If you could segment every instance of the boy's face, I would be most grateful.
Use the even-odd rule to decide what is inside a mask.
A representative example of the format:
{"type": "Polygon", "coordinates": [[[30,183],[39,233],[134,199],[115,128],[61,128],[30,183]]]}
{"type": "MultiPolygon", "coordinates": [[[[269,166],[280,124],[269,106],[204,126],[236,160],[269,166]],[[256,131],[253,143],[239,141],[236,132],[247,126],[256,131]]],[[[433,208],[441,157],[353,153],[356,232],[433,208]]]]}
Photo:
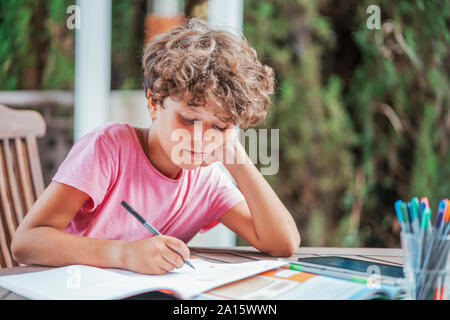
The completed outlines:
{"type": "Polygon", "coordinates": [[[184,169],[190,170],[200,166],[204,166],[210,164],[207,160],[214,151],[221,150],[225,142],[226,135],[234,128],[233,122],[227,122],[225,113],[219,114],[207,107],[193,106],[189,106],[184,99],[176,100],[168,96],[164,101],[164,108],[158,106],[156,113],[157,118],[154,124],[155,128],[153,128],[158,136],[159,140],[164,151],[174,164],[184,169]]]}

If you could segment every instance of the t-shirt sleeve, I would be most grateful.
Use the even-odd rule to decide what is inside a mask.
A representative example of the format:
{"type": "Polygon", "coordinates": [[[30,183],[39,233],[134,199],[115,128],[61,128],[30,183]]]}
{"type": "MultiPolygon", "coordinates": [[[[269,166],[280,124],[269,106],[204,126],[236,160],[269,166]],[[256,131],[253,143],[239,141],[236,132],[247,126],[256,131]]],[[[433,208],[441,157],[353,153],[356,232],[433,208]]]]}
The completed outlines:
{"type": "Polygon", "coordinates": [[[90,199],[84,204],[83,209],[90,211],[94,211],[103,200],[109,188],[113,184],[115,177],[115,168],[113,155],[110,148],[102,136],[95,134],[89,133],[77,140],[73,146],[53,177],[52,181],[68,185],[80,190],[89,195],[90,199]]]}
{"type": "Polygon", "coordinates": [[[214,191],[213,201],[212,201],[208,216],[206,217],[205,222],[200,232],[206,232],[218,224],[221,217],[234,206],[243,201],[245,201],[245,198],[232,179],[225,169],[218,166],[214,170],[214,174],[212,175],[212,179],[209,180],[214,191]]]}

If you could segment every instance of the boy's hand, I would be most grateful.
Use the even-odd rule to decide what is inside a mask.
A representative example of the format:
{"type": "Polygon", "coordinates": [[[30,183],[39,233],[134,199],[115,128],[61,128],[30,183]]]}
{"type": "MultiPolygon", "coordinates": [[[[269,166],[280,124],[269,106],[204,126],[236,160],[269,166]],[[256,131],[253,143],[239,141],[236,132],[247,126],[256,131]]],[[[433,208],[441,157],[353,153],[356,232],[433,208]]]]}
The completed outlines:
{"type": "Polygon", "coordinates": [[[246,153],[244,149],[240,143],[238,139],[237,131],[234,128],[226,130],[225,134],[219,139],[215,140],[216,144],[211,144],[209,148],[214,149],[206,155],[203,159],[201,166],[207,166],[213,163],[218,161],[225,165],[226,164],[239,164],[251,162],[246,153]],[[220,145],[217,147],[215,146],[220,145]]]}
{"type": "Polygon", "coordinates": [[[124,249],[125,263],[125,268],[132,271],[147,274],[164,274],[176,268],[180,268],[184,265],[184,261],[188,260],[190,252],[188,248],[184,242],[176,238],[170,236],[158,235],[147,239],[130,242],[126,242],[124,249]]]}

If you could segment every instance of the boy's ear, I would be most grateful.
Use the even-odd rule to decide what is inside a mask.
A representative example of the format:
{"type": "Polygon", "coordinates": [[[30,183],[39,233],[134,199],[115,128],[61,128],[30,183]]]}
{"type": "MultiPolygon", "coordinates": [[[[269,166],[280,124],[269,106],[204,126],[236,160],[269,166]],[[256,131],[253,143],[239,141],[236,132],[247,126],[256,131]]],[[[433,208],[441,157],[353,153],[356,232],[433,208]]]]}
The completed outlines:
{"type": "Polygon", "coordinates": [[[157,116],[156,115],[157,108],[155,103],[152,101],[151,94],[151,90],[149,89],[147,89],[147,94],[148,104],[150,108],[150,111],[152,119],[155,120],[157,116]]]}
{"type": "Polygon", "coordinates": [[[156,107],[155,103],[152,101],[151,96],[151,90],[149,89],[147,89],[147,97],[149,105],[150,105],[154,107],[156,107]]]}

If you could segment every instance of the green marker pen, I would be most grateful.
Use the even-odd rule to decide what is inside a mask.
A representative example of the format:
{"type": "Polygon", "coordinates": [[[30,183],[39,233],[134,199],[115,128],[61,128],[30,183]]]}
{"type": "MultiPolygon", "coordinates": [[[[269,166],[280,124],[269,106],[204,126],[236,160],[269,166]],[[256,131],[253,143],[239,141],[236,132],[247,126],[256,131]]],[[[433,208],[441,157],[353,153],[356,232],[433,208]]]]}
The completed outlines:
{"type": "Polygon", "coordinates": [[[335,272],[329,271],[325,271],[321,269],[317,269],[300,265],[294,264],[290,264],[289,268],[292,270],[307,272],[313,273],[321,275],[328,276],[341,279],[359,283],[363,284],[367,284],[368,280],[367,278],[349,275],[347,275],[335,272]]]}

